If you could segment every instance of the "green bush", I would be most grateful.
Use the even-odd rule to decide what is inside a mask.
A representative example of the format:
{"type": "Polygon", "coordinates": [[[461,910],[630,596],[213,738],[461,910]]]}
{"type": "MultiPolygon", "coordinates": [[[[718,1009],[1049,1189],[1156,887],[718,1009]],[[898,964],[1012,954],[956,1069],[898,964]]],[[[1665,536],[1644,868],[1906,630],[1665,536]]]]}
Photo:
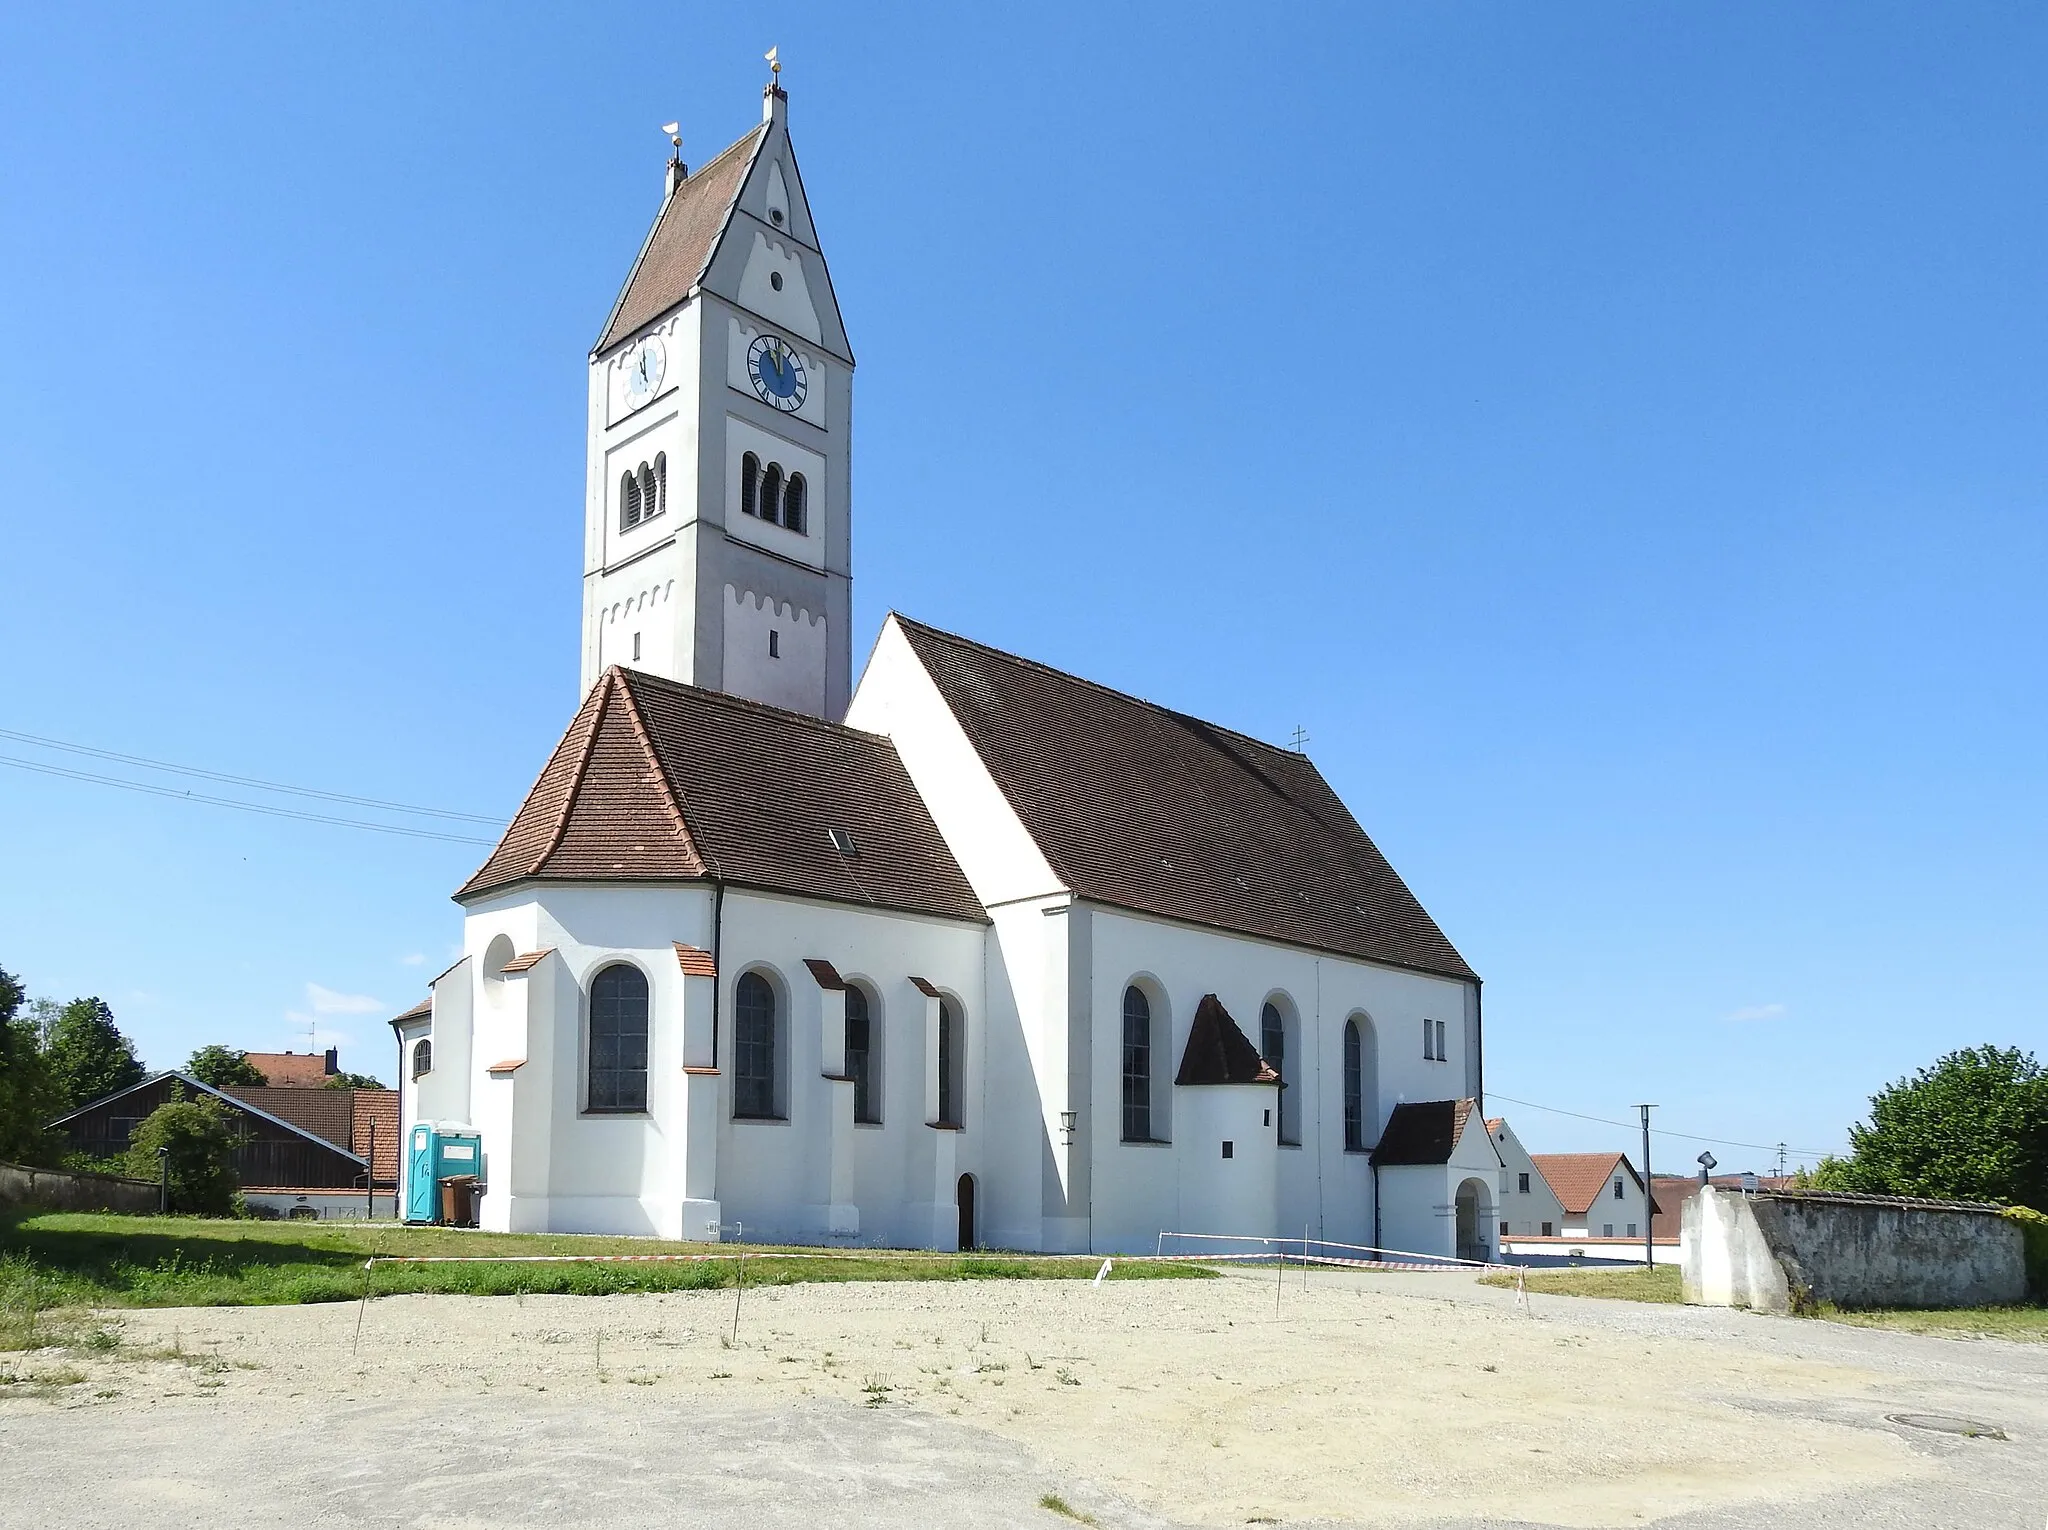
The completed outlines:
{"type": "Polygon", "coordinates": [[[137,1129],[128,1151],[128,1173],[148,1179],[168,1173],[171,1210],[213,1216],[232,1216],[239,1195],[233,1160],[237,1142],[232,1118],[223,1104],[212,1098],[197,1100],[175,1097],[151,1113],[137,1129]]]}
{"type": "Polygon", "coordinates": [[[2038,1302],[2048,1302],[2048,1215],[2024,1206],[2007,1208],[2004,1214],[2019,1224],[2023,1235],[2028,1286],[2031,1298],[2038,1302]]]}

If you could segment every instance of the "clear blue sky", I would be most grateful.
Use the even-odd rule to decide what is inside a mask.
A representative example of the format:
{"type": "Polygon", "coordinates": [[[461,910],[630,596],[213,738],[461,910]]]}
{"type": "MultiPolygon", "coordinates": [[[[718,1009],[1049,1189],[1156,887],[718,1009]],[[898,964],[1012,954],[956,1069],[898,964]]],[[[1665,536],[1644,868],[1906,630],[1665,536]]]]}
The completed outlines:
{"type": "MultiPolygon", "coordinates": [[[[11,7],[0,30],[0,728],[344,793],[509,815],[571,713],[576,698],[585,356],[658,202],[669,117],[700,163],[757,120],[764,47],[782,46],[796,143],[856,350],[856,646],[891,607],[1279,742],[1305,726],[1317,762],[1486,980],[1488,1086],[1501,1095],[1619,1120],[1646,1098],[1680,1131],[1830,1150],[1881,1083],[1964,1043],[2044,1045],[2048,500],[2048,13],[2030,4],[899,8],[787,6],[11,7]]],[[[460,934],[450,893],[485,851],[188,805],[0,766],[0,962],[41,995],[103,994],[157,1065],[213,1040],[261,1050],[337,1038],[348,1066],[391,1073],[388,1015],[418,999],[460,934]]],[[[1532,1148],[1631,1146],[1632,1134],[1508,1105],[1532,1148]]],[[[0,755],[289,804],[272,798],[0,740],[0,755]]]]}

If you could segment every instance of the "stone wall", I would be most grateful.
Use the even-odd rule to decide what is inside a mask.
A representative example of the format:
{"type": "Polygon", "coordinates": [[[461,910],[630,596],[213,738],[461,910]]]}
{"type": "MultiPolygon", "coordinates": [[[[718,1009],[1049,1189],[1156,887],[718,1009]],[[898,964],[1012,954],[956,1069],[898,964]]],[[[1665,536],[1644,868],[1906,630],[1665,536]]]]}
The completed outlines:
{"type": "Polygon", "coordinates": [[[11,1203],[64,1211],[108,1211],[141,1214],[156,1213],[160,1205],[160,1186],[151,1181],[96,1174],[81,1174],[0,1163],[0,1203],[11,1203]]]}
{"type": "Polygon", "coordinates": [[[1809,1192],[1783,1192],[1750,1196],[1710,1186],[1691,1198],[1684,1209],[1683,1300],[1696,1304],[1741,1306],[1782,1313],[1820,1302],[1845,1307],[1962,1307],[2018,1302],[2027,1294],[2021,1230],[1996,1207],[1971,1203],[1809,1192]]]}

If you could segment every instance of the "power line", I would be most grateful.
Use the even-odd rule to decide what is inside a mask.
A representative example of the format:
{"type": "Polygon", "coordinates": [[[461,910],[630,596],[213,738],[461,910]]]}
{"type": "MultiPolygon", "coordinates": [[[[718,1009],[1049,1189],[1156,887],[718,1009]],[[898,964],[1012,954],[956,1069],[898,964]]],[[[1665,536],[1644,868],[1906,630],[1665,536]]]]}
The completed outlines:
{"type": "MultiPolygon", "coordinates": [[[[1635,1124],[1611,1120],[1519,1099],[1489,1090],[1488,1098],[1626,1130],[1635,1130],[1635,1124]]],[[[1686,1140],[1732,1147],[1737,1146],[1773,1154],[1784,1148],[1784,1144],[1765,1145],[1675,1131],[1664,1128],[1654,1128],[1655,1134],[1686,1140]]],[[[1792,1148],[1785,1151],[1816,1159],[1827,1156],[1822,1151],[1792,1148]]]]}
{"type": "Polygon", "coordinates": [[[41,747],[138,766],[143,768],[292,795],[376,809],[497,826],[505,821],[499,817],[432,808],[290,785],[186,766],[1,728],[0,737],[41,747]]]}
{"type": "Polygon", "coordinates": [[[428,840],[475,845],[493,845],[495,840],[308,812],[289,808],[241,801],[128,780],[0,755],[0,765],[89,783],[105,785],[175,800],[213,805],[266,815],[428,840]]]}

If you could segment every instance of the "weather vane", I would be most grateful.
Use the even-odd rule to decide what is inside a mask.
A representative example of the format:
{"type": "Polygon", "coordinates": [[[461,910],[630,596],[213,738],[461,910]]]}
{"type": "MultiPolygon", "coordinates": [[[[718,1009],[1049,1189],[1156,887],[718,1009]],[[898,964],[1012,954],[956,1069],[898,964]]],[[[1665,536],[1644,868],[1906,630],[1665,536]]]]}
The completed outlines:
{"type": "Polygon", "coordinates": [[[779,46],[771,46],[764,56],[771,68],[771,88],[779,88],[779,75],[781,71],[781,66],[779,60],[779,46]]]}

